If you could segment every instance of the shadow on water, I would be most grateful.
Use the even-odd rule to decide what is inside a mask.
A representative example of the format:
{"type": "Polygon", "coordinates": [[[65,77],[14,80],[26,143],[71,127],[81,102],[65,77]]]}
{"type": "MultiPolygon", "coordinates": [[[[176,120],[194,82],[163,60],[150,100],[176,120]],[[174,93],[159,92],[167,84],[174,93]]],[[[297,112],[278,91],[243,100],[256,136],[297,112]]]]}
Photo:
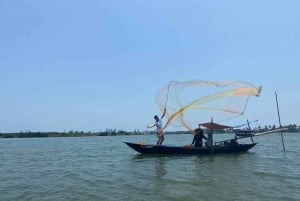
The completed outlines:
{"type": "Polygon", "coordinates": [[[137,154],[132,157],[132,159],[137,161],[142,160],[152,159],[154,158],[158,159],[162,158],[169,159],[178,159],[195,158],[202,158],[214,160],[212,159],[222,157],[229,158],[233,157],[235,158],[238,156],[249,155],[249,156],[253,155],[253,156],[257,154],[254,152],[242,152],[240,153],[224,153],[206,154],[189,154],[191,155],[183,154],[137,154]]]}

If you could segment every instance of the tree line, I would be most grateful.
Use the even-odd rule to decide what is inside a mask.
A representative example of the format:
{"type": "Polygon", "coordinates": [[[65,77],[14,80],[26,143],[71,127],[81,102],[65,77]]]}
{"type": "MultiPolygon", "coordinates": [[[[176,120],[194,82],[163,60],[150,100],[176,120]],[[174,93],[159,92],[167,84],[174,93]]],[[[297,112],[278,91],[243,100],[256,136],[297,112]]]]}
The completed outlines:
{"type": "MultiPolygon", "coordinates": [[[[121,130],[113,129],[106,129],[105,131],[93,132],[75,131],[71,130],[67,132],[40,132],[24,131],[12,133],[0,133],[0,138],[21,138],[40,137],[74,137],[95,136],[110,136],[131,135],[153,134],[155,134],[155,131],[146,132],[138,130],[130,131],[121,130]]],[[[295,124],[291,124],[287,126],[281,126],[288,129],[287,132],[300,132],[300,127],[295,124]]],[[[262,132],[278,128],[274,125],[263,126],[265,127],[258,126],[255,131],[262,132]]],[[[191,134],[191,132],[189,131],[166,131],[165,134],[191,134]]],[[[229,133],[233,131],[231,130],[228,130],[224,131],[219,131],[222,133],[229,133]]]]}
{"type": "Polygon", "coordinates": [[[40,132],[24,131],[13,133],[0,133],[0,138],[21,138],[40,137],[75,137],[94,136],[108,136],[127,135],[138,135],[142,134],[139,130],[135,130],[130,132],[122,130],[111,129],[107,129],[106,131],[93,132],[87,131],[89,132],[79,131],[75,131],[71,130],[68,132],[40,132]]]}

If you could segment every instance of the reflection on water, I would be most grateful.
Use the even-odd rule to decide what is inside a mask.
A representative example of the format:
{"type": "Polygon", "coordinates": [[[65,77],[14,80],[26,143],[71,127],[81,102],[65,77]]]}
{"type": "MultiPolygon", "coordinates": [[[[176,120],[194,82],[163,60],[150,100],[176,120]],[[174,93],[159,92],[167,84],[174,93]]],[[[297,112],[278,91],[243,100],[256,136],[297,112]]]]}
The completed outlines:
{"type": "Polygon", "coordinates": [[[147,161],[151,161],[151,166],[154,166],[155,174],[156,177],[162,177],[166,175],[167,174],[166,167],[166,161],[169,156],[157,155],[146,155],[138,154],[134,156],[133,157],[134,161],[143,162],[147,163],[147,161]]]}

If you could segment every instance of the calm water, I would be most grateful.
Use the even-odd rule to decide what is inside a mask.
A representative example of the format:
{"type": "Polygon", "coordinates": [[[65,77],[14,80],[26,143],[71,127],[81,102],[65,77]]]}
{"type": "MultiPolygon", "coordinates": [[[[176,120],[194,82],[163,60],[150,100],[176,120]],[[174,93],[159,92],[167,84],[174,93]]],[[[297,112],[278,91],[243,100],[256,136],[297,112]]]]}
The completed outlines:
{"type": "MultiPolygon", "coordinates": [[[[300,197],[300,133],[285,134],[285,144],[287,151],[283,152],[279,134],[261,136],[256,138],[258,145],[246,153],[226,155],[186,156],[145,156],[138,154],[125,145],[121,140],[154,143],[156,139],[154,135],[134,136],[99,137],[65,138],[0,139],[0,201],[12,201],[75,200],[87,201],[98,200],[147,200],[152,201],[161,200],[165,201],[172,200],[184,201],[199,200],[246,200],[299,201],[300,197]]],[[[185,135],[166,135],[165,144],[187,144],[191,142],[193,136],[185,135]]]]}

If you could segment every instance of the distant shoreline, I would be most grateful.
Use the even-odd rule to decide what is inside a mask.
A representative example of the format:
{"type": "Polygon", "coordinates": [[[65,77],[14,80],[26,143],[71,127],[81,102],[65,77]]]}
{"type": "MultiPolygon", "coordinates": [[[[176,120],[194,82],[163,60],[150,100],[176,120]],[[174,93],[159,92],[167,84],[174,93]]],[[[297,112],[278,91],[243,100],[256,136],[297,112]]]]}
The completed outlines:
{"type": "MultiPolygon", "coordinates": [[[[30,132],[9,133],[0,133],[0,138],[25,138],[44,137],[80,137],[99,136],[115,136],[134,135],[151,135],[156,133],[153,131],[149,132],[141,132],[137,131],[131,132],[122,131],[112,132],[82,132],[84,131],[79,132],[75,131],[76,132],[32,132],[28,131],[30,132]]],[[[165,134],[191,134],[191,132],[187,131],[176,131],[172,132],[165,132],[165,134]]]]}
{"type": "MultiPolygon", "coordinates": [[[[107,129],[109,130],[102,132],[90,132],[78,131],[60,132],[33,132],[29,131],[25,132],[21,131],[22,132],[6,133],[0,133],[0,138],[27,138],[46,137],[78,137],[99,136],[112,136],[133,135],[146,135],[155,134],[155,131],[141,131],[137,130],[129,132],[129,131],[107,129]]],[[[300,126],[292,125],[288,125],[290,126],[283,126],[289,129],[286,132],[292,133],[290,132],[300,132],[300,126]]],[[[189,131],[166,131],[165,133],[166,135],[171,134],[191,134],[191,132],[189,131]]],[[[255,131],[258,132],[262,132],[267,131],[273,129],[275,129],[275,127],[268,128],[266,127],[263,129],[259,129],[255,131]]],[[[216,133],[220,133],[234,133],[231,131],[220,131],[216,133]]]]}

